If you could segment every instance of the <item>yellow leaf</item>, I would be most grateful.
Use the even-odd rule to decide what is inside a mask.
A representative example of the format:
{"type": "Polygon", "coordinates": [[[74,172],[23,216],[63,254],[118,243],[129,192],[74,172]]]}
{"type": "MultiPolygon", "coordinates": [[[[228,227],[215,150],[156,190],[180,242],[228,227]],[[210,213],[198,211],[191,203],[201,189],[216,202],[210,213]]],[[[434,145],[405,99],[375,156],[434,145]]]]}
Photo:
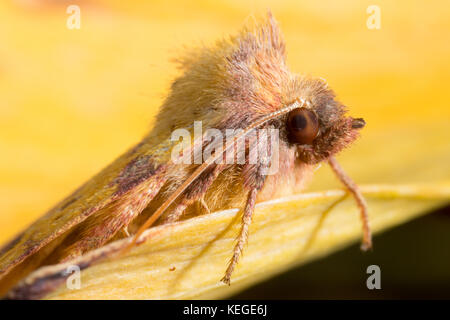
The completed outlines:
{"type": "MultiPolygon", "coordinates": [[[[197,217],[177,223],[150,228],[143,236],[148,240],[125,255],[106,259],[92,265],[81,272],[81,289],[72,289],[63,283],[44,298],[51,299],[207,299],[226,297],[248,286],[294,266],[302,264],[348,245],[361,237],[361,225],[358,212],[353,199],[341,190],[331,190],[326,192],[308,193],[270,201],[258,204],[250,230],[250,239],[243,256],[233,276],[231,286],[224,285],[220,280],[225,270],[239,226],[238,210],[228,210],[197,217]]],[[[429,185],[363,186],[363,192],[368,201],[370,219],[374,231],[378,232],[414,218],[450,201],[450,183],[429,185]]],[[[99,256],[116,251],[130,240],[124,239],[112,243],[66,264],[44,267],[30,275],[23,283],[31,284],[38,279],[56,280],[55,275],[73,265],[85,265],[99,256]]]]}

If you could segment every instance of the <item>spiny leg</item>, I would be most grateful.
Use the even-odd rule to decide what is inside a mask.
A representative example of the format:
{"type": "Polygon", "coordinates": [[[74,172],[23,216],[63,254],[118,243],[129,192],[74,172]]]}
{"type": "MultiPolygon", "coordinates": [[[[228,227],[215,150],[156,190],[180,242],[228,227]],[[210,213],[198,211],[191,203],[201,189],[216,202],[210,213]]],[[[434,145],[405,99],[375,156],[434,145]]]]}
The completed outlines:
{"type": "Polygon", "coordinates": [[[183,198],[183,199],[168,216],[164,219],[164,223],[170,223],[178,221],[181,217],[186,209],[186,208],[194,201],[183,198]]]}
{"type": "Polygon", "coordinates": [[[195,202],[196,201],[198,201],[201,206],[207,213],[207,214],[211,213],[208,206],[205,201],[204,198],[204,194],[203,194],[200,199],[194,200],[196,199],[192,199],[184,198],[166,218],[163,223],[170,223],[178,221],[181,217],[187,208],[189,206],[195,202]]]}
{"type": "Polygon", "coordinates": [[[205,201],[204,197],[201,197],[198,201],[202,209],[203,208],[206,212],[206,214],[210,214],[211,212],[206,202],[205,201]]]}
{"type": "Polygon", "coordinates": [[[372,240],[370,224],[369,225],[368,209],[367,204],[359,188],[349,176],[345,172],[339,164],[334,157],[330,157],[328,161],[332,169],[340,180],[343,183],[353,196],[359,208],[363,227],[363,241],[361,247],[361,249],[365,251],[372,248],[372,240]]]}
{"type": "Polygon", "coordinates": [[[223,165],[215,165],[205,172],[196,180],[191,185],[185,192],[182,197],[180,201],[173,211],[165,218],[163,223],[169,223],[178,221],[181,217],[185,211],[187,207],[196,201],[200,201],[200,203],[208,208],[204,200],[204,196],[219,174],[224,170],[225,166],[223,165]]]}
{"type": "Polygon", "coordinates": [[[257,189],[255,188],[250,190],[248,196],[243,215],[241,229],[235,246],[233,251],[233,255],[228,265],[225,276],[220,280],[229,285],[230,285],[231,276],[240,257],[242,252],[243,248],[247,242],[248,238],[248,230],[251,223],[256,200],[257,193],[257,189]]]}
{"type": "Polygon", "coordinates": [[[268,170],[271,164],[272,148],[270,140],[266,140],[261,135],[256,142],[251,140],[253,137],[249,137],[250,141],[248,154],[251,155],[254,150],[259,149],[257,155],[258,164],[251,164],[250,161],[243,166],[242,174],[243,184],[245,189],[248,190],[248,195],[242,218],[241,229],[237,239],[237,242],[234,248],[232,257],[229,263],[224,277],[220,280],[229,285],[230,285],[231,276],[238,262],[244,247],[248,240],[249,231],[249,227],[251,223],[258,191],[261,190],[264,184],[268,170]],[[262,150],[265,152],[260,152],[262,150]]]}
{"type": "Polygon", "coordinates": [[[122,228],[122,231],[126,237],[130,237],[130,234],[128,228],[128,224],[126,225],[122,228]]]}

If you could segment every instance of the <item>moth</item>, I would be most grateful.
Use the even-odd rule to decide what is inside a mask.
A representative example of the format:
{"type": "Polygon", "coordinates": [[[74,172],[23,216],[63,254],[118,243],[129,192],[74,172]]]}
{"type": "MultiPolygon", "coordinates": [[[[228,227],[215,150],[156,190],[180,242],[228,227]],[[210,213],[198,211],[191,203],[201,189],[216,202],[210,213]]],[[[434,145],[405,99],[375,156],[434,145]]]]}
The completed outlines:
{"type": "Polygon", "coordinates": [[[336,162],[335,155],[354,141],[365,124],[363,119],[348,116],[344,105],[337,101],[334,93],[324,80],[295,74],[287,67],[285,42],[276,21],[270,13],[252,26],[245,27],[235,36],[218,41],[214,46],[191,49],[178,61],[181,73],[174,81],[157,117],[155,126],[141,141],[26,229],[0,251],[0,287],[3,294],[32,271],[42,266],[69,261],[119,238],[132,237],[131,246],[135,245],[144,230],[156,224],[173,223],[199,213],[206,214],[216,210],[235,207],[242,208],[241,228],[222,280],[229,285],[234,270],[249,236],[249,228],[256,202],[301,192],[312,177],[314,169],[321,163],[328,163],[341,182],[354,197],[360,210],[363,228],[363,250],[372,246],[366,203],[357,186],[336,162]],[[229,129],[241,129],[219,149],[214,147],[206,158],[203,151],[214,144],[204,133],[198,138],[192,140],[178,153],[187,159],[199,159],[202,161],[182,162],[173,157],[175,147],[180,144],[172,138],[173,131],[183,128],[192,133],[195,123],[201,123],[201,129],[213,128],[223,134],[229,129]],[[254,139],[256,133],[271,129],[278,134],[277,144],[268,139],[254,139]],[[236,153],[229,152],[240,144],[245,158],[241,161],[223,161],[236,159],[236,153]],[[249,156],[257,148],[265,152],[259,161],[251,161],[249,156]],[[268,175],[267,169],[277,160],[277,171],[268,175]]]}

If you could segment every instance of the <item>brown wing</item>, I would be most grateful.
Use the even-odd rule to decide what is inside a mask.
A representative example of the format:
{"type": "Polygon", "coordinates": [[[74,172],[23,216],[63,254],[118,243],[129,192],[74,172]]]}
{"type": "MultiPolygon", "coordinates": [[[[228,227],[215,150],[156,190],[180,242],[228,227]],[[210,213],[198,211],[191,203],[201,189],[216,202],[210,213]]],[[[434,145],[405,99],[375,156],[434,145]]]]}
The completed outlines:
{"type": "Polygon", "coordinates": [[[153,146],[145,140],[120,157],[42,217],[35,222],[12,241],[0,250],[0,281],[4,278],[14,267],[43,248],[51,242],[98,211],[114,202],[120,201],[123,197],[145,181],[145,183],[155,184],[161,178],[168,166],[168,153],[160,151],[169,149],[167,141],[153,146]]]}

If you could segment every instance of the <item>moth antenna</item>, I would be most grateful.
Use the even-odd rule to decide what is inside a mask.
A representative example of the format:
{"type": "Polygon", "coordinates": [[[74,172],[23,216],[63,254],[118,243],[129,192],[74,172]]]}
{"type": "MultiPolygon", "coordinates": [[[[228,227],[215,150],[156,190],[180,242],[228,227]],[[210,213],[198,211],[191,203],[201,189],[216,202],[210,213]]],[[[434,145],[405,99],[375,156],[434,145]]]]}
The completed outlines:
{"type": "Polygon", "coordinates": [[[227,141],[222,152],[212,155],[208,158],[200,165],[196,169],[164,202],[145,222],[138,230],[130,244],[123,249],[123,253],[125,253],[135,245],[144,231],[151,226],[178,197],[185,191],[187,187],[207,169],[207,167],[220,157],[238,141],[255,129],[268,121],[287,113],[295,109],[302,107],[303,103],[301,104],[297,101],[294,102],[285,107],[281,108],[281,109],[264,116],[254,122],[234,137],[233,141],[227,141]]]}

